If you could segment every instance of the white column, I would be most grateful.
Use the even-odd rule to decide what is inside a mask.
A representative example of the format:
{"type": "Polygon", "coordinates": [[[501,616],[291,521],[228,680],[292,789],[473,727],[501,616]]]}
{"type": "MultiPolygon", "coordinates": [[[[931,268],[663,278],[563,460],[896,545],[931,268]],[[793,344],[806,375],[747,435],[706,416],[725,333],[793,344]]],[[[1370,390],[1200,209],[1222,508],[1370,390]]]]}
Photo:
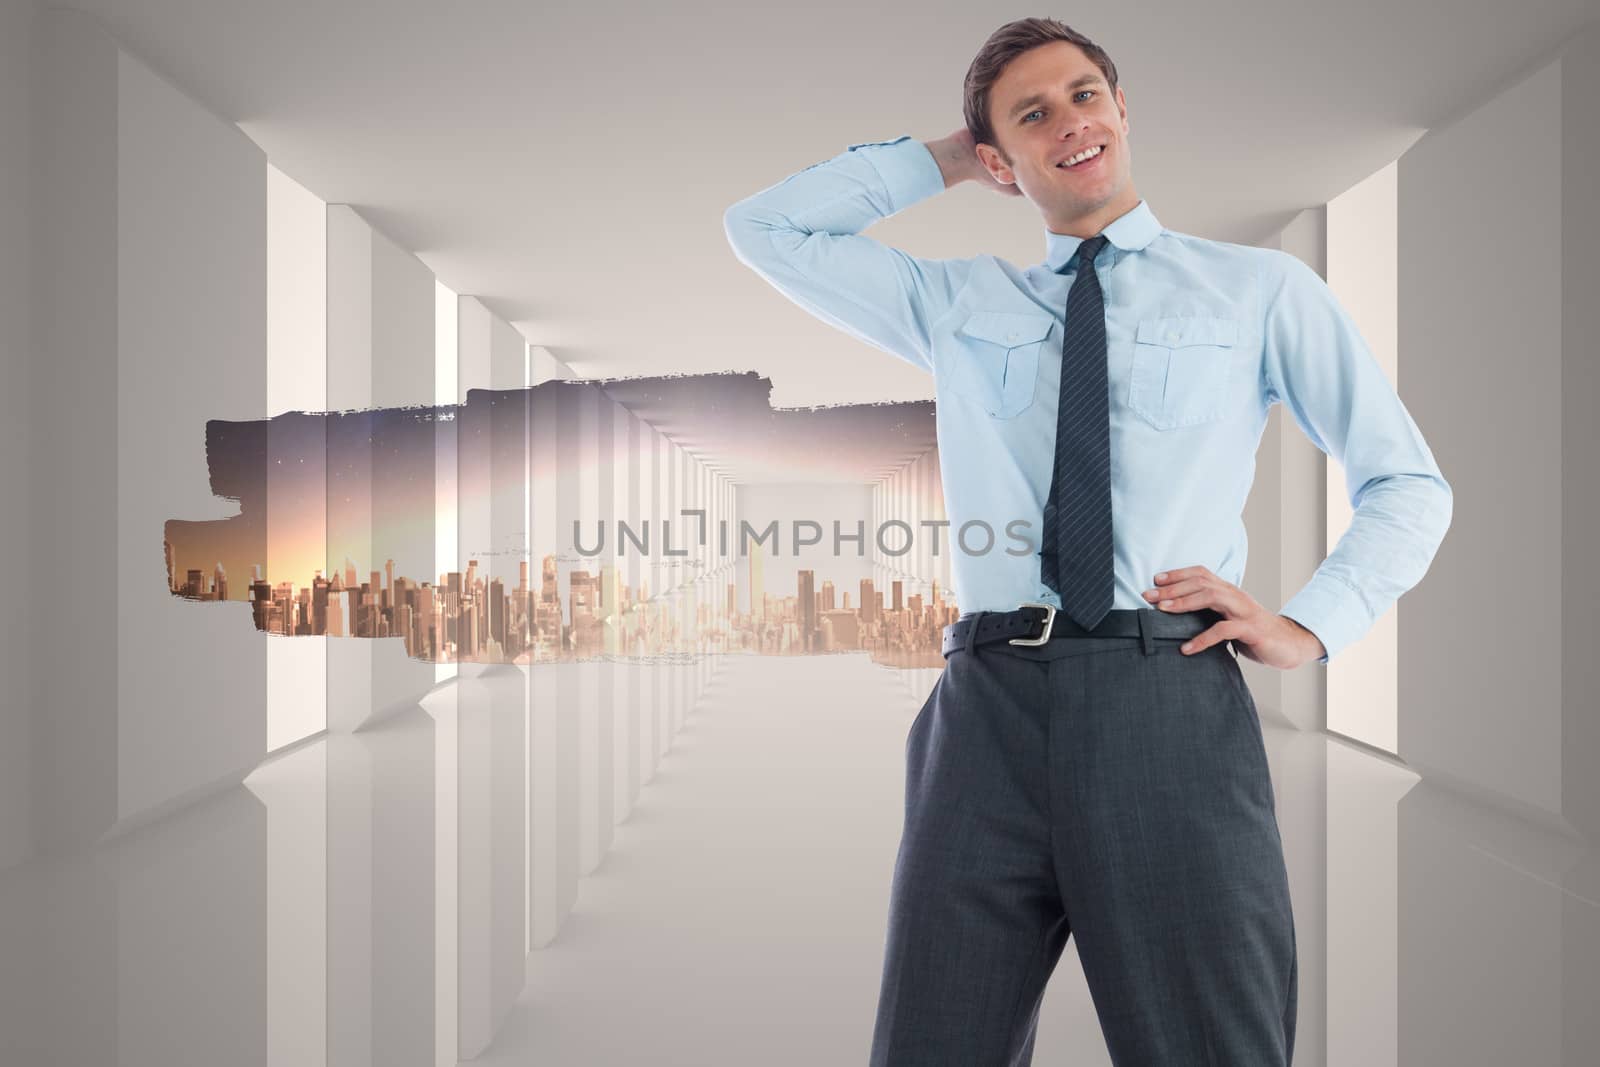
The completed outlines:
{"type": "MultiPolygon", "coordinates": [[[[326,325],[327,207],[321,200],[276,167],[268,165],[268,373],[267,554],[265,573],[270,582],[292,581],[297,589],[313,587],[318,569],[331,578],[326,569],[327,487],[326,437],[323,412],[327,411],[327,330],[326,325]]],[[[268,750],[274,751],[324,730],[327,724],[327,636],[299,635],[295,640],[268,640],[268,750]]]]}
{"type": "MultiPolygon", "coordinates": [[[[38,431],[33,420],[30,382],[36,371],[31,285],[32,205],[44,196],[34,188],[31,124],[35,57],[41,49],[38,4],[29,2],[0,4],[0,142],[8,146],[0,158],[0,366],[4,366],[9,386],[0,395],[0,483],[34,500],[29,443],[38,431]]],[[[0,872],[32,854],[32,722],[35,712],[31,698],[0,703],[0,872]]],[[[38,624],[22,612],[8,612],[0,621],[0,671],[12,693],[32,694],[35,677],[31,647],[38,624]]],[[[14,507],[0,513],[0,553],[7,559],[28,561],[13,578],[13,594],[29,605],[37,602],[37,574],[29,529],[34,509],[14,507]]]]}
{"type": "MultiPolygon", "coordinates": [[[[1398,229],[1396,193],[1397,165],[1389,164],[1327,204],[1327,281],[1337,300],[1344,306],[1390,383],[1399,388],[1397,257],[1398,229]]],[[[1406,611],[1407,597],[1380,616],[1369,631],[1327,666],[1327,728],[1389,752],[1397,748],[1398,621],[1406,611]]],[[[1326,535],[1324,556],[1334,548],[1355,514],[1343,470],[1326,480],[1326,535]]],[[[1439,378],[1407,378],[1419,389],[1437,385],[1439,378]]]]}
{"type": "MultiPolygon", "coordinates": [[[[356,584],[374,584],[364,595],[377,603],[395,599],[388,575],[419,583],[433,578],[436,550],[433,528],[410,520],[416,513],[430,514],[437,503],[433,472],[436,443],[433,426],[397,409],[431,401],[436,387],[435,280],[423,263],[375,230],[349,205],[329,205],[327,219],[328,261],[328,447],[331,490],[328,513],[328,568],[344,574],[353,568],[356,584]]],[[[415,705],[435,684],[433,663],[407,655],[403,637],[365,635],[328,642],[329,728],[349,732],[382,715],[415,705]]],[[[347,607],[359,599],[347,588],[342,598],[347,606],[346,634],[366,633],[347,607]]]]}
{"type": "Polygon", "coordinates": [[[1398,755],[1426,778],[1489,794],[1535,818],[1592,832],[1600,828],[1600,787],[1591,771],[1600,749],[1593,708],[1597,642],[1587,591],[1596,583],[1588,556],[1599,511],[1591,464],[1595,436],[1594,381],[1595,268],[1582,250],[1598,224],[1586,166],[1597,150],[1592,104],[1600,35],[1594,29],[1570,42],[1562,55],[1468,114],[1422,138],[1399,162],[1401,391],[1453,489],[1456,506],[1452,526],[1425,580],[1405,597],[1400,622],[1398,755]],[[1504,157],[1519,160],[1516,221],[1510,228],[1484,228],[1483,205],[1505,195],[1496,175],[1471,160],[1491,137],[1504,157]]]}
{"type": "MultiPolygon", "coordinates": [[[[207,468],[207,424],[247,437],[266,415],[266,164],[261,151],[232,124],[211,114],[118,47],[93,18],[77,12],[47,8],[41,15],[38,188],[37,334],[41,349],[29,385],[35,425],[72,428],[38,453],[35,488],[53,505],[34,514],[32,570],[52,579],[31,623],[41,635],[33,659],[48,684],[33,724],[33,800],[39,844],[51,848],[87,843],[202,793],[240,781],[266,752],[266,644],[244,600],[252,565],[265,562],[264,537],[232,537],[228,550],[229,603],[198,603],[170,595],[159,537],[171,522],[218,524],[194,542],[205,545],[240,505],[221,497],[251,487],[250,507],[261,508],[264,471],[207,468]],[[84,604],[104,620],[102,655],[86,655],[78,634],[84,604]]],[[[182,561],[210,576],[218,559],[182,561]]]]}

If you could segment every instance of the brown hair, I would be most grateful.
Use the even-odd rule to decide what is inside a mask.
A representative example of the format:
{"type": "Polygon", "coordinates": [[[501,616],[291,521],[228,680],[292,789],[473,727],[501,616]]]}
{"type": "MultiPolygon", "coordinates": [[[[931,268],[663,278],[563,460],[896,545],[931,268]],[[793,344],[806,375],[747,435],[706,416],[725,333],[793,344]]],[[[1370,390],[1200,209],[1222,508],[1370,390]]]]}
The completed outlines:
{"type": "Polygon", "coordinates": [[[1040,45],[1056,41],[1067,41],[1076,45],[1098,66],[1114,95],[1118,85],[1116,68],[1108,54],[1087,37],[1056,19],[1029,17],[1005,24],[991,34],[972,61],[965,78],[963,108],[965,122],[977,143],[986,143],[999,148],[988,114],[990,90],[1008,63],[1018,55],[1040,45]]]}

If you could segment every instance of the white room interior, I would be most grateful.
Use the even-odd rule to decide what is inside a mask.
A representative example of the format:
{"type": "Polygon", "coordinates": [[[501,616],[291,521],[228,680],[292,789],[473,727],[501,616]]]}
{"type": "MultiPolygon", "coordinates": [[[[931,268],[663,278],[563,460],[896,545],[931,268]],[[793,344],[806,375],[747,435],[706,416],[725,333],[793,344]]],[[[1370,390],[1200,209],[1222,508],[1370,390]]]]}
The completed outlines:
{"type": "MultiPolygon", "coordinates": [[[[773,408],[929,400],[929,378],[816,322],[763,287],[728,254],[720,213],[737,198],[860,140],[949,132],[967,57],[1002,15],[897,4],[852,14],[821,80],[796,73],[814,47],[778,9],[551,11],[304,3],[0,0],[0,339],[6,370],[1,543],[18,566],[0,643],[8,689],[0,731],[0,1064],[597,1062],[845,1062],[864,1059],[899,805],[901,740],[938,672],[838,657],[671,656],[540,665],[421,662],[395,641],[260,634],[243,603],[191,604],[161,588],[160,524],[233,515],[207,483],[206,424],[214,420],[469,402],[469,394],[564,383],[494,417],[553,468],[492,457],[439,421],[440,454],[489,473],[490,493],[469,498],[441,462],[424,525],[393,500],[355,513],[329,497],[327,568],[379,545],[408,574],[458,568],[462,545],[496,544],[483,572],[512,586],[554,553],[561,582],[594,564],[564,553],[569,515],[765,522],[802,502],[820,518],[943,519],[933,442],[880,448],[832,481],[739,451],[667,405],[585,380],[754,370],[771,380],[773,408]]],[[[1084,17],[1124,71],[1141,190],[1170,229],[1292,252],[1328,280],[1418,423],[1454,489],[1455,519],[1426,579],[1340,657],[1285,673],[1240,660],[1265,725],[1301,940],[1299,1064],[1577,1064],[1600,1043],[1600,794],[1591,544],[1600,543],[1600,484],[1595,480],[1600,211],[1600,20],[1581,0],[1502,5],[1414,0],[1396,16],[1247,5],[1223,19],[1172,2],[1084,17]]],[[[1304,584],[1350,521],[1354,487],[1279,407],[1270,415],[1247,508],[1250,595],[1278,606],[1304,584]]],[[[1039,259],[1037,217],[966,188],[876,227],[873,235],[923,254],[1039,259]]],[[[617,582],[650,590],[652,616],[692,623],[727,594],[752,611],[751,573],[711,541],[685,561],[617,558],[617,582]]],[[[1046,998],[1039,1062],[1109,1063],[1070,950],[1046,998]]],[[[948,558],[919,540],[913,553],[846,558],[838,589],[948,590],[948,558]]],[[[765,587],[791,595],[803,559],[769,560],[765,587]]]]}

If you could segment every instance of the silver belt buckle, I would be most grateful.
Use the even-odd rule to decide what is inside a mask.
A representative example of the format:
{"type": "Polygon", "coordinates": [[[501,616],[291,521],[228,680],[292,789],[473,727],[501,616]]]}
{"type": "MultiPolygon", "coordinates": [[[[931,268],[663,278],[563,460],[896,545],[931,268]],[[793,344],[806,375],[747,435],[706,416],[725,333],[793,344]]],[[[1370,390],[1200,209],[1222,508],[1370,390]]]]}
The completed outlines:
{"type": "Polygon", "coordinates": [[[1008,644],[1024,646],[1041,646],[1046,644],[1051,638],[1053,623],[1057,610],[1055,606],[1037,602],[1024,602],[1018,607],[1037,607],[1045,609],[1046,614],[1041,635],[1037,638],[1011,638],[1008,644]]]}

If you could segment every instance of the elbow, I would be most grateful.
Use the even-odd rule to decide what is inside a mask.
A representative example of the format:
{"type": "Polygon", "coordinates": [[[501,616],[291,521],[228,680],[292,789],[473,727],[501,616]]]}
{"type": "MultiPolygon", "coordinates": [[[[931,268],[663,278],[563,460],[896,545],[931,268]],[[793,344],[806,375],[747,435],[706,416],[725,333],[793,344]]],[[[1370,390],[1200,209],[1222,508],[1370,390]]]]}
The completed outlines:
{"type": "Polygon", "coordinates": [[[765,241],[764,235],[765,229],[747,200],[743,200],[729,207],[723,214],[723,226],[727,241],[740,260],[750,264],[759,244],[765,241]]]}
{"type": "Polygon", "coordinates": [[[1436,466],[1431,479],[1436,500],[1434,512],[1438,517],[1438,532],[1441,540],[1453,517],[1453,488],[1436,466]]]}
{"type": "Polygon", "coordinates": [[[739,233],[743,226],[745,217],[743,209],[744,201],[740,201],[728,207],[723,214],[723,227],[731,244],[735,242],[739,233]]]}
{"type": "Polygon", "coordinates": [[[785,220],[749,200],[744,200],[724,211],[723,225],[728,244],[739,261],[769,280],[783,277],[792,271],[791,256],[785,253],[790,244],[785,220]]]}

